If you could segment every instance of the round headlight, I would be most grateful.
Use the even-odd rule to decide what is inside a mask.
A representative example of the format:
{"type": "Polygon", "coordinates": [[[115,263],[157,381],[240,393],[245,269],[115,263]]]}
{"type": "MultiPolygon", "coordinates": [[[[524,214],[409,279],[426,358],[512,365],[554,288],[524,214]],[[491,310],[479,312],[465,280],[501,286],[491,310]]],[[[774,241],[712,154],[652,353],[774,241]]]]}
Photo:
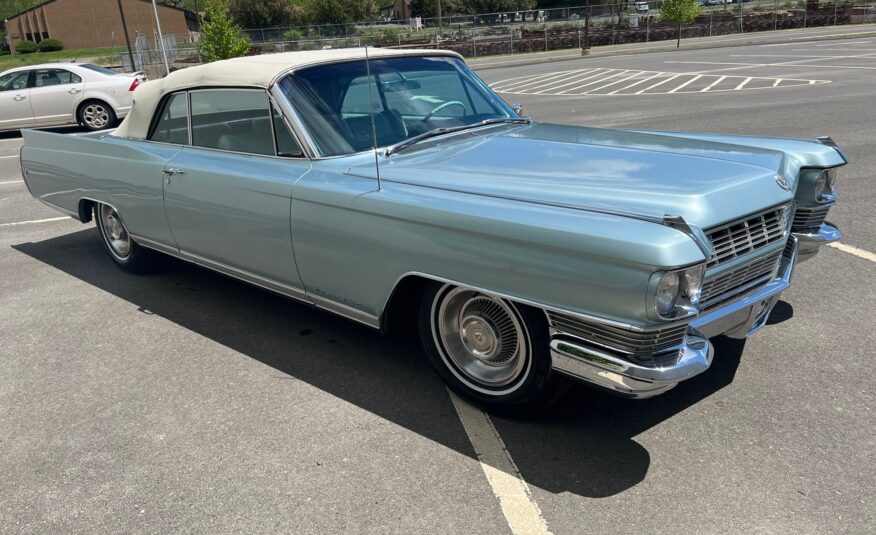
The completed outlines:
{"type": "Polygon", "coordinates": [[[668,316],[672,312],[679,295],[679,277],[677,272],[667,272],[662,277],[657,287],[657,294],[656,298],[657,312],[662,316],[668,316]]]}

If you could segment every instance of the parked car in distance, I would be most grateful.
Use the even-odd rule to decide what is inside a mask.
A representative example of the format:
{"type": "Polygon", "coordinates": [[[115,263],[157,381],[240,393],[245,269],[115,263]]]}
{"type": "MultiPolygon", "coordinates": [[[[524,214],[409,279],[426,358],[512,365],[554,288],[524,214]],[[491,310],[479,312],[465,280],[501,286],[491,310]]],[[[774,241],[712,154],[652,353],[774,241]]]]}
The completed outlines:
{"type": "Polygon", "coordinates": [[[79,124],[92,131],[114,127],[131,110],[133,90],[146,79],[141,73],[125,74],[88,63],[51,63],[14,68],[0,74],[0,130],[56,126],[79,124]]]}
{"type": "Polygon", "coordinates": [[[645,13],[649,12],[650,8],[648,3],[646,2],[635,2],[635,10],[640,13],[645,13]]]}
{"type": "Polygon", "coordinates": [[[748,337],[766,326],[771,310],[789,284],[795,266],[841,235],[825,218],[834,201],[836,172],[847,160],[829,138],[813,141],[717,134],[620,130],[538,123],[517,114],[452,51],[337,49],[252,56],[187,68],[140,86],[132,111],[115,132],[73,136],[25,129],[21,159],[22,173],[32,196],[83,222],[96,220],[99,238],[112,261],[125,271],[144,271],[155,253],[172,255],[381,330],[398,329],[418,334],[430,363],[453,391],[490,410],[531,411],[554,400],[569,377],[635,399],[657,395],[704,371],[713,362],[712,336],[748,337]]]}

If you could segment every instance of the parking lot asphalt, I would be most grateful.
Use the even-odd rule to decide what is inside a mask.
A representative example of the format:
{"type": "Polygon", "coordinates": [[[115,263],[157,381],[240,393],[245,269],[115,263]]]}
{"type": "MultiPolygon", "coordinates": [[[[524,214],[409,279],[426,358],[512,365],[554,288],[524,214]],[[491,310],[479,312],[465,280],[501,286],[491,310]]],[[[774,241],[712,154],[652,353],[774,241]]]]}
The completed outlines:
{"type": "MultiPolygon", "coordinates": [[[[456,405],[412,341],[383,338],[365,328],[170,258],[152,276],[131,276],[116,269],[101,250],[96,231],[42,205],[27,195],[15,156],[22,141],[17,133],[0,134],[0,525],[3,533],[527,533],[871,533],[876,524],[874,387],[876,262],[832,247],[798,268],[767,328],[744,342],[717,337],[713,368],[660,397],[642,401],[620,400],[576,385],[555,408],[536,418],[471,420],[478,415],[456,405]],[[539,517],[529,530],[526,515],[539,517]]],[[[535,90],[500,93],[539,121],[610,127],[710,131],[807,138],[831,134],[852,161],[837,179],[840,201],[830,217],[846,234],[842,242],[867,253],[876,251],[873,181],[876,68],[876,38],[601,58],[482,71],[483,78],[500,90],[524,76],[535,90]],[[743,77],[734,84],[691,93],[670,90],[698,74],[743,77]],[[589,91],[633,74],[619,89],[657,73],[650,83],[680,75],[652,91],[589,91]],[[825,81],[816,83],[735,88],[748,77],[825,81]],[[565,71],[590,70],[599,84],[578,87],[565,71]],[[559,73],[575,94],[559,94],[542,80],[559,73]]]]}

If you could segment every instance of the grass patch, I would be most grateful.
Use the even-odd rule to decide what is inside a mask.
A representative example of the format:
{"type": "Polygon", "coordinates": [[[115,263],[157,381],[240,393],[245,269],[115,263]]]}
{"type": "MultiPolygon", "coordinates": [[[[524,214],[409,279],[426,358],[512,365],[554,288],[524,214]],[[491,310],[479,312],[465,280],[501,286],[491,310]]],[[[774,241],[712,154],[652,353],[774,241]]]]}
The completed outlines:
{"type": "Polygon", "coordinates": [[[6,55],[0,56],[0,71],[4,71],[12,68],[43,63],[70,61],[77,59],[81,60],[86,59],[95,63],[102,64],[108,63],[113,50],[112,48],[107,47],[105,48],[97,48],[77,49],[48,52],[37,52],[29,54],[24,54],[6,55]]]}

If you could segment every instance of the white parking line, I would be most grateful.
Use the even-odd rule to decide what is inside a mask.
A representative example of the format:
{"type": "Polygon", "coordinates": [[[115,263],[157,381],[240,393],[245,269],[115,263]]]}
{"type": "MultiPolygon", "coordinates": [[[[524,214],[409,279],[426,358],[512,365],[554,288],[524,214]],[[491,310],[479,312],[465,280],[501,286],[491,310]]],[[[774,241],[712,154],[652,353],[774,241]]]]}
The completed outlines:
{"type": "Polygon", "coordinates": [[[512,533],[516,535],[522,534],[545,535],[551,534],[538,506],[533,498],[529,487],[522,477],[503,441],[488,415],[464,401],[448,390],[453,404],[478,458],[481,467],[498,501],[503,514],[512,533]]]}
{"type": "Polygon", "coordinates": [[[560,85],[553,85],[556,81],[549,84],[540,90],[532,94],[539,94],[545,91],[549,87],[553,90],[580,82],[604,74],[604,70],[600,69],[589,69],[582,73],[576,74],[568,78],[564,78],[558,81],[561,82],[567,82],[560,85]],[[585,76],[585,75],[593,73],[594,71],[598,71],[596,73],[589,76],[585,76]],[[584,76],[584,78],[580,78],[579,76],[584,76]]]}
{"type": "Polygon", "coordinates": [[[11,184],[18,183],[22,183],[25,181],[21,180],[12,180],[10,181],[6,181],[0,182],[0,185],[11,184]]]}
{"type": "Polygon", "coordinates": [[[19,158],[19,156],[17,155],[7,155],[3,156],[0,156],[0,159],[6,159],[15,158],[19,158]]]}
{"type": "Polygon", "coordinates": [[[50,218],[46,219],[25,221],[0,224],[0,228],[7,227],[35,224],[51,222],[65,220],[74,220],[68,216],[64,216],[62,217],[50,218]]]}
{"type": "Polygon", "coordinates": [[[641,94],[654,88],[658,87],[663,84],[681,76],[681,74],[676,74],[668,78],[650,86],[642,90],[637,91],[635,94],[641,94]]]}
{"type": "Polygon", "coordinates": [[[828,245],[832,247],[842,251],[871,261],[876,263],[876,254],[862,249],[839,242],[835,242],[828,245]]]}
{"type": "MultiPolygon", "coordinates": [[[[670,94],[675,93],[681,89],[700,79],[704,75],[695,75],[694,77],[669,91],[668,93],[670,94]]],[[[741,89],[738,86],[737,89],[741,89]]]]}
{"type": "MultiPolygon", "coordinates": [[[[709,85],[704,88],[699,91],[701,92],[707,92],[727,78],[727,76],[720,76],[720,77],[709,85]]],[[[777,79],[773,87],[777,86],[780,83],[781,79],[777,79]]]]}

